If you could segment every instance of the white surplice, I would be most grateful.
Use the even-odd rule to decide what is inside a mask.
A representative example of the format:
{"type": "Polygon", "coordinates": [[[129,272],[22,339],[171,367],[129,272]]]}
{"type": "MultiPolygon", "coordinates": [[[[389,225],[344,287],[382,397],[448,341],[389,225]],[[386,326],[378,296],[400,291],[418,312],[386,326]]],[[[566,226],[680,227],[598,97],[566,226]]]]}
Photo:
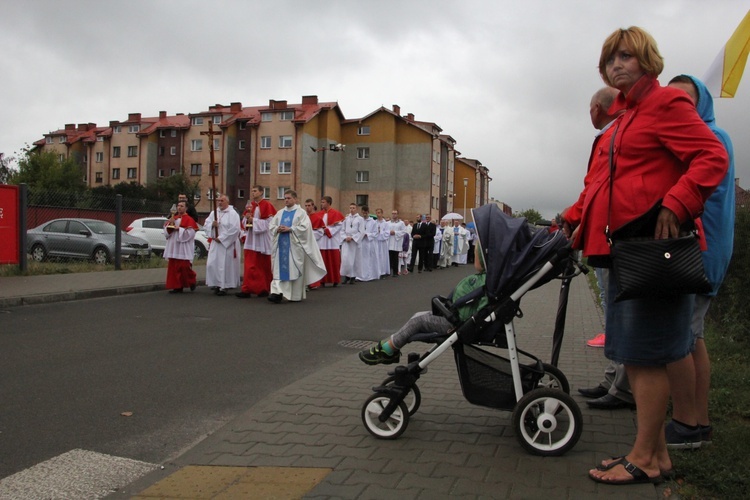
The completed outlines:
{"type": "Polygon", "coordinates": [[[239,236],[240,232],[240,216],[231,205],[225,210],[211,211],[204,223],[204,231],[211,240],[206,266],[206,285],[210,287],[218,287],[224,289],[231,289],[240,285],[240,273],[241,251],[239,236]],[[217,239],[216,229],[211,226],[215,219],[219,222],[217,239]]]}

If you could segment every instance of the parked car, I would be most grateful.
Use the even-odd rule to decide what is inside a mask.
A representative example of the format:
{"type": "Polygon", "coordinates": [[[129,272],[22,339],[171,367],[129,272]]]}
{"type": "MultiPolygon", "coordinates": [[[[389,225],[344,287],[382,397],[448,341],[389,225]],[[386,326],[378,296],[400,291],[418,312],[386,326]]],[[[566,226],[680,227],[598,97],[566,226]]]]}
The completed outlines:
{"type": "MultiPolygon", "coordinates": [[[[163,228],[167,218],[165,217],[147,217],[135,220],[126,228],[126,232],[131,235],[144,239],[149,242],[153,251],[159,255],[163,254],[166,244],[166,238],[163,232],[163,228]]],[[[196,232],[194,254],[194,258],[197,259],[207,256],[209,243],[202,228],[196,232]]]]}
{"type": "MultiPolygon", "coordinates": [[[[92,219],[65,218],[52,220],[27,231],[27,248],[33,259],[40,262],[50,257],[62,257],[67,258],[90,259],[99,264],[109,263],[115,255],[115,245],[116,229],[114,225],[108,222],[92,219]]],[[[146,240],[129,235],[123,232],[121,239],[121,254],[123,259],[150,258],[151,248],[146,240]]]]}

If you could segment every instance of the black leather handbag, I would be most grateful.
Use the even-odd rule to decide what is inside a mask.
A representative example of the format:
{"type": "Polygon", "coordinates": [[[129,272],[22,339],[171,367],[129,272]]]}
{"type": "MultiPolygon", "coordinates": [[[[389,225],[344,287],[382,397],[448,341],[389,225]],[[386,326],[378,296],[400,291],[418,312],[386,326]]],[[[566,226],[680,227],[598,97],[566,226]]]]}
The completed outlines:
{"type": "Polygon", "coordinates": [[[661,207],[661,200],[642,216],[610,234],[609,223],[613,183],[615,168],[613,157],[614,134],[610,148],[610,199],[606,234],[610,247],[611,269],[617,284],[617,294],[614,302],[639,298],[657,298],[684,294],[709,293],[712,288],[706,276],[697,232],[692,227],[682,227],[679,237],[667,239],[654,239],[656,220],[661,207]]]}

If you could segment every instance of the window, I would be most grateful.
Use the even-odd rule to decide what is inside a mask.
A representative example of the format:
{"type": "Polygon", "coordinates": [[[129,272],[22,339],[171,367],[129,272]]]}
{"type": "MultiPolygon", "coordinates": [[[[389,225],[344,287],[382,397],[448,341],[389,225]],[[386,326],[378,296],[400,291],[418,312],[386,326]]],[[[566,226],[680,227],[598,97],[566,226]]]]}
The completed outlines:
{"type": "Polygon", "coordinates": [[[64,162],[65,160],[65,155],[60,153],[58,157],[60,162],[64,162]]]}
{"type": "Polygon", "coordinates": [[[138,133],[140,130],[140,125],[130,125],[128,129],[128,133],[138,133]]]}
{"type": "Polygon", "coordinates": [[[265,112],[261,113],[261,121],[265,122],[269,122],[272,121],[273,114],[269,112],[265,112]]]}
{"type": "Polygon", "coordinates": [[[263,149],[270,149],[271,147],[271,137],[269,136],[263,136],[261,137],[261,141],[260,148],[263,149]]]}
{"type": "Polygon", "coordinates": [[[98,183],[102,183],[103,181],[103,177],[102,172],[96,172],[95,175],[95,182],[98,183]]]}
{"type": "Polygon", "coordinates": [[[217,116],[213,116],[213,124],[220,124],[222,120],[222,117],[219,115],[215,115],[217,116]]]}
{"type": "Polygon", "coordinates": [[[165,154],[165,147],[161,146],[159,149],[158,155],[160,156],[164,156],[165,154]]]}
{"type": "Polygon", "coordinates": [[[191,151],[202,151],[202,139],[193,139],[195,140],[191,140],[191,151]]]}
{"type": "Polygon", "coordinates": [[[98,142],[102,142],[104,141],[104,137],[102,136],[97,136],[96,141],[98,142]]]}
{"type": "Polygon", "coordinates": [[[220,139],[213,139],[213,150],[216,151],[220,150],[220,139]]]}
{"type": "Polygon", "coordinates": [[[137,155],[137,151],[138,147],[136,146],[128,146],[128,157],[136,157],[137,155]]]}
{"type": "Polygon", "coordinates": [[[260,173],[263,174],[270,174],[271,170],[271,163],[267,161],[264,161],[260,163],[260,173]]]}
{"type": "Polygon", "coordinates": [[[136,168],[128,168],[127,171],[127,175],[128,179],[135,179],[136,177],[136,168]]]}
{"type": "Polygon", "coordinates": [[[163,178],[165,174],[165,173],[164,169],[158,169],[158,176],[159,178],[163,178]]]}
{"type": "Polygon", "coordinates": [[[113,127],[113,133],[117,134],[121,133],[121,126],[118,125],[113,127]]]}
{"type": "Polygon", "coordinates": [[[269,200],[271,192],[270,187],[264,187],[263,190],[264,188],[263,194],[264,192],[264,198],[269,200]]]}
{"type": "Polygon", "coordinates": [[[357,148],[357,159],[369,159],[370,157],[370,148],[368,147],[360,147],[362,148],[357,148]]]}
{"type": "Polygon", "coordinates": [[[58,141],[60,143],[64,143],[66,138],[65,136],[59,136],[58,141]]]}
{"type": "Polygon", "coordinates": [[[292,163],[289,161],[279,161],[278,164],[278,173],[281,174],[291,174],[292,172],[292,163]]]}
{"type": "Polygon", "coordinates": [[[166,131],[162,129],[162,130],[159,131],[159,137],[162,138],[166,137],[166,131]]]}
{"type": "Polygon", "coordinates": [[[177,173],[175,168],[171,168],[170,171],[170,176],[173,176],[177,174],[175,173],[177,173]]]}
{"type": "Polygon", "coordinates": [[[81,231],[87,231],[87,228],[81,223],[77,221],[69,221],[69,224],[67,229],[67,233],[70,234],[82,234],[81,231]]]}
{"type": "Polygon", "coordinates": [[[193,163],[195,164],[191,164],[191,176],[200,176],[202,173],[202,165],[199,163],[193,163]]]}
{"type": "Polygon", "coordinates": [[[239,124],[239,130],[245,130],[246,128],[246,121],[240,121],[239,124]]]}
{"type": "Polygon", "coordinates": [[[292,136],[280,136],[279,139],[279,148],[291,148],[292,146],[292,136]]]}
{"type": "Polygon", "coordinates": [[[88,156],[89,155],[85,154],[83,156],[83,162],[84,164],[88,163],[88,156]]]}
{"type": "Polygon", "coordinates": [[[238,189],[237,194],[237,198],[241,198],[244,199],[245,197],[245,190],[243,189],[238,189]]]}
{"type": "Polygon", "coordinates": [[[171,132],[171,137],[177,137],[177,131],[176,129],[172,129],[171,132]]]}
{"type": "Polygon", "coordinates": [[[174,146],[170,147],[170,155],[174,156],[175,154],[176,156],[176,148],[177,147],[174,146]]]}
{"type": "Polygon", "coordinates": [[[196,126],[204,125],[203,124],[203,117],[197,116],[196,117],[192,117],[191,121],[191,125],[196,126]]]}
{"type": "Polygon", "coordinates": [[[294,111],[284,111],[280,113],[280,120],[283,121],[289,121],[294,119],[294,111]]]}
{"type": "Polygon", "coordinates": [[[368,198],[369,200],[369,195],[358,194],[357,196],[356,194],[356,198],[355,202],[358,206],[369,205],[368,198]]]}
{"type": "Polygon", "coordinates": [[[357,171],[356,174],[356,182],[359,183],[365,183],[369,182],[369,171],[357,171]]]}
{"type": "Polygon", "coordinates": [[[209,174],[218,175],[219,175],[219,165],[220,164],[216,163],[213,165],[213,169],[210,170],[213,170],[209,172],[209,174]]]}
{"type": "Polygon", "coordinates": [[[47,136],[45,139],[45,143],[48,144],[53,144],[54,140],[55,139],[51,136],[47,136]]]}
{"type": "Polygon", "coordinates": [[[98,164],[99,163],[103,162],[103,152],[96,152],[95,155],[95,160],[98,164]]]}
{"type": "Polygon", "coordinates": [[[370,127],[366,125],[364,125],[359,127],[358,126],[357,135],[370,135],[370,127]]]}
{"type": "Polygon", "coordinates": [[[120,169],[118,168],[113,168],[112,171],[112,179],[120,179],[120,169]]]}
{"type": "Polygon", "coordinates": [[[51,223],[44,227],[43,232],[65,233],[68,222],[69,221],[63,220],[59,221],[55,221],[51,223]]]}
{"type": "Polygon", "coordinates": [[[244,164],[240,164],[239,166],[238,164],[238,175],[244,175],[245,171],[245,167],[244,164]]]}
{"type": "Polygon", "coordinates": [[[290,189],[287,187],[278,187],[277,190],[277,199],[282,200],[284,199],[284,192],[288,189],[290,189]]]}
{"type": "Polygon", "coordinates": [[[112,156],[116,158],[119,158],[120,156],[120,146],[114,146],[113,149],[112,156]]]}
{"type": "Polygon", "coordinates": [[[214,198],[214,193],[213,189],[209,188],[207,192],[207,199],[209,200],[213,200],[214,198]]]}
{"type": "Polygon", "coordinates": [[[238,149],[240,150],[245,150],[246,140],[239,140],[238,143],[238,149]]]}

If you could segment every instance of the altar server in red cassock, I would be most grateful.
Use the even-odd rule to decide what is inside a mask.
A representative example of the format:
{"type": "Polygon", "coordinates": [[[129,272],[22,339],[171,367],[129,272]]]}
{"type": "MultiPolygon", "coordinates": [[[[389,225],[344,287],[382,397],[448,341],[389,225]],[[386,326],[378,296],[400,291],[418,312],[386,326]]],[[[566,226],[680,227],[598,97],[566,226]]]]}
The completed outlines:
{"type": "Polygon", "coordinates": [[[192,291],[196,286],[196,274],[192,269],[192,262],[194,255],[194,243],[195,233],[198,228],[196,221],[187,214],[187,203],[181,200],[177,205],[177,213],[165,222],[164,231],[166,238],[166,244],[163,257],[168,259],[166,286],[170,293],[182,293],[184,288],[188,287],[192,291]]]}
{"type": "Polygon", "coordinates": [[[316,214],[322,222],[322,227],[315,230],[315,237],[319,247],[321,254],[326,266],[327,273],[321,281],[323,286],[329,283],[337,286],[341,280],[340,270],[341,262],[341,256],[340,249],[342,242],[342,235],[341,230],[343,226],[344,217],[342,213],[330,207],[333,199],[329,196],[324,196],[321,200],[321,210],[316,214]]]}
{"type": "Polygon", "coordinates": [[[264,190],[262,186],[256,185],[251,188],[252,202],[241,218],[241,229],[246,232],[244,244],[244,268],[241,292],[234,294],[240,298],[248,298],[253,294],[261,297],[269,295],[270,290],[270,284],[273,278],[271,262],[271,236],[269,230],[269,223],[277,211],[271,203],[264,199],[264,190]]]}

